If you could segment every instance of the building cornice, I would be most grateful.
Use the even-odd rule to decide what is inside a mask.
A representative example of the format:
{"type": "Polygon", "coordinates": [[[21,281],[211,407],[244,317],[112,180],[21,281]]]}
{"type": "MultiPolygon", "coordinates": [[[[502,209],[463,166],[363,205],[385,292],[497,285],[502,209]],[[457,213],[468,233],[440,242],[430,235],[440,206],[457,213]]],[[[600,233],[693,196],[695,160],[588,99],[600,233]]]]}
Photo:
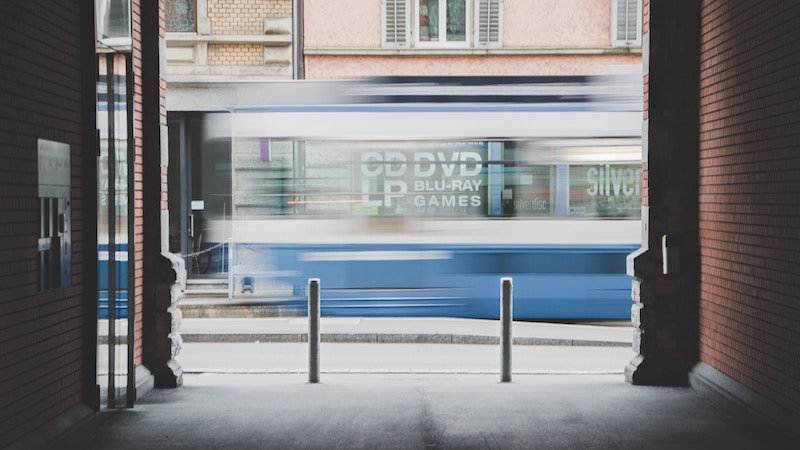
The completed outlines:
{"type": "Polygon", "coordinates": [[[250,35],[203,35],[191,33],[167,33],[166,38],[167,44],[190,45],[198,43],[227,44],[252,44],[275,45],[291,45],[293,37],[289,34],[270,34],[260,35],[256,34],[250,35]]]}
{"type": "Polygon", "coordinates": [[[571,48],[442,48],[438,49],[434,48],[310,48],[306,47],[303,51],[306,56],[370,56],[385,57],[408,56],[418,57],[427,56],[564,56],[587,55],[642,55],[642,47],[593,47],[571,48]]]}

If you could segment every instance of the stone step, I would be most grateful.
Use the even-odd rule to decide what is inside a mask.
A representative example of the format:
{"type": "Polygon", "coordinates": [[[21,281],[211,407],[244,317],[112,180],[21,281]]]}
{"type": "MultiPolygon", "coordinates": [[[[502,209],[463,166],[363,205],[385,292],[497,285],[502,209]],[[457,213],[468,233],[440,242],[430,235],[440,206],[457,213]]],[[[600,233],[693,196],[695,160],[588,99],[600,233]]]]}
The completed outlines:
{"type": "Polygon", "coordinates": [[[186,283],[185,297],[228,297],[228,286],[227,279],[188,279],[186,283]]]}
{"type": "Polygon", "coordinates": [[[186,296],[228,296],[228,290],[226,286],[225,288],[213,289],[188,289],[184,292],[186,296]]]}
{"type": "Polygon", "coordinates": [[[229,279],[225,278],[188,278],[186,282],[188,286],[189,285],[209,285],[222,284],[227,285],[229,279]]]}

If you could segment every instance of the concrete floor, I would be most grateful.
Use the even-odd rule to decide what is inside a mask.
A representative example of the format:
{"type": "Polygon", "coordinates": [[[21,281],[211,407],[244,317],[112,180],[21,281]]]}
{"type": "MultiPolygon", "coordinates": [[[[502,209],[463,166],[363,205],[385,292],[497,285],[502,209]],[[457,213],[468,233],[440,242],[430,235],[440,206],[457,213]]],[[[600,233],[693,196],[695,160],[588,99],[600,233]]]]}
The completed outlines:
{"type": "Polygon", "coordinates": [[[794,448],[786,442],[772,441],[721,413],[688,388],[641,387],[627,384],[621,375],[515,375],[512,383],[500,383],[498,375],[444,374],[322,374],[320,384],[307,384],[307,374],[191,374],[184,377],[185,385],[181,389],[152,391],[133,408],[110,413],[94,436],[86,436],[81,448],[100,449],[349,449],[353,448],[422,449],[735,449],[794,448]]]}

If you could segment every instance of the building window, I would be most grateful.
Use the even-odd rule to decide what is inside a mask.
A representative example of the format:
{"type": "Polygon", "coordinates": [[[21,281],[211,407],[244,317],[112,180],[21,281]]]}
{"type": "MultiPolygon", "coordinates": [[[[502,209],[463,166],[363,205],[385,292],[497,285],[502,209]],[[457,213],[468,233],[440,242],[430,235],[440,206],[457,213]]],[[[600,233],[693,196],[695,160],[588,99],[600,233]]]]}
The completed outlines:
{"type": "Polygon", "coordinates": [[[611,43],[613,47],[626,47],[641,46],[642,22],[642,17],[641,0],[612,0],[612,8],[611,15],[612,19],[611,28],[611,43]]]}
{"type": "Polygon", "coordinates": [[[430,43],[437,44],[454,43],[467,44],[467,29],[470,17],[467,13],[467,0],[417,0],[418,23],[416,43],[422,44],[430,43]]]}
{"type": "Polygon", "coordinates": [[[195,0],[165,0],[165,27],[167,32],[196,32],[196,7],[195,0]]]}
{"type": "Polygon", "coordinates": [[[131,34],[131,7],[130,0],[95,0],[96,51],[101,52],[130,51],[132,41],[131,34]]]}
{"type": "Polygon", "coordinates": [[[501,46],[502,32],[502,0],[382,0],[382,47],[438,47],[501,46]]]}
{"type": "Polygon", "coordinates": [[[98,12],[98,38],[129,38],[131,35],[130,0],[102,0],[97,3],[98,12]]]}

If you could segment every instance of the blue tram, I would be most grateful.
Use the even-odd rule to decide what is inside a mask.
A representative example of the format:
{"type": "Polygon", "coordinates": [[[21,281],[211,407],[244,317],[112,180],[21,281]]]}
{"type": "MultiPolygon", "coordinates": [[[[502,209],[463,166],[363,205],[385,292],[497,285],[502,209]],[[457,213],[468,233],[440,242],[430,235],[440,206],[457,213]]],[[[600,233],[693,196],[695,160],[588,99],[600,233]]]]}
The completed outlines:
{"type": "Polygon", "coordinates": [[[625,256],[639,247],[642,183],[640,90],[629,79],[577,77],[512,77],[499,79],[397,79],[337,85],[336,102],[264,102],[264,95],[227,113],[231,148],[231,195],[226,217],[206,217],[205,239],[211,243],[228,243],[227,269],[232,300],[254,299],[304,310],[307,278],[321,278],[322,311],[324,315],[499,317],[500,277],[514,277],[515,317],[530,319],[626,319],[630,317],[630,279],[625,272],[625,256]]]}
{"type": "MultiPolygon", "coordinates": [[[[115,318],[120,319],[125,319],[128,315],[128,295],[127,297],[128,266],[127,257],[128,253],[127,244],[116,244],[115,263],[115,296],[116,300],[115,305],[115,318]]],[[[109,315],[109,256],[108,243],[99,244],[98,259],[98,317],[101,319],[108,319],[109,315]]]]}

